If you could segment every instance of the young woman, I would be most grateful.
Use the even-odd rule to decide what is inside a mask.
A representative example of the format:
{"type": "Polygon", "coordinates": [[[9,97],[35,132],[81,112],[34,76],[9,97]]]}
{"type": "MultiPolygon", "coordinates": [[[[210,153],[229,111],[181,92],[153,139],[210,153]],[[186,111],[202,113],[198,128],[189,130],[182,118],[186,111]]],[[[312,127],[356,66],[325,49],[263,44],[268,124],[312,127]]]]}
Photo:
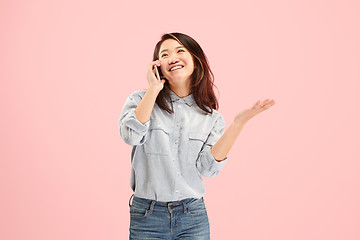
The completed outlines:
{"type": "Polygon", "coordinates": [[[210,177],[216,176],[222,168],[227,160],[227,155],[245,123],[257,114],[275,104],[274,100],[257,101],[252,107],[240,112],[224,133],[225,122],[223,117],[218,111],[218,102],[213,90],[213,75],[209,67],[208,61],[199,44],[190,36],[180,33],[168,33],[163,35],[155,48],[152,61],[148,67],[147,79],[149,84],[147,90],[134,91],[128,98],[121,112],[119,120],[119,131],[122,138],[126,143],[132,146],[131,159],[132,166],[131,177],[131,187],[134,191],[132,204],[129,199],[130,213],[130,239],[210,239],[209,221],[203,197],[205,193],[205,186],[201,176],[210,177]],[[160,68],[161,80],[156,77],[155,65],[160,68]]]}

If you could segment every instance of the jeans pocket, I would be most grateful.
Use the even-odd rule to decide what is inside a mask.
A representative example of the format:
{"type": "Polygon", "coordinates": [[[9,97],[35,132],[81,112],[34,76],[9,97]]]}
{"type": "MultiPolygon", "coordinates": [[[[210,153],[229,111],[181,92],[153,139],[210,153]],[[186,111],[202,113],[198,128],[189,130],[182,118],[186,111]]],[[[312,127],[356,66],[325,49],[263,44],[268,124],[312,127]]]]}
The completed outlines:
{"type": "Polygon", "coordinates": [[[148,215],[149,211],[150,210],[144,207],[139,207],[132,205],[130,207],[130,217],[133,218],[144,218],[148,215]]]}
{"type": "Polygon", "coordinates": [[[197,201],[189,205],[188,206],[188,214],[193,216],[206,215],[207,215],[207,211],[203,200],[202,198],[197,201]]]}

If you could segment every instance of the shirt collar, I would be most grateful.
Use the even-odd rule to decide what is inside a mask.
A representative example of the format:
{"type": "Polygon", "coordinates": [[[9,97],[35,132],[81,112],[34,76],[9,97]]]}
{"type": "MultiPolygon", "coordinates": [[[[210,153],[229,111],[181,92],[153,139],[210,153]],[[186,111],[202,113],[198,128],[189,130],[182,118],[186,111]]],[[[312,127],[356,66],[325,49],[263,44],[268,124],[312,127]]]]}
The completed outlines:
{"type": "Polygon", "coordinates": [[[171,102],[177,102],[175,101],[184,102],[189,106],[192,106],[194,104],[195,100],[192,93],[187,96],[186,96],[182,98],[181,98],[178,96],[170,89],[169,94],[170,92],[171,102]]]}

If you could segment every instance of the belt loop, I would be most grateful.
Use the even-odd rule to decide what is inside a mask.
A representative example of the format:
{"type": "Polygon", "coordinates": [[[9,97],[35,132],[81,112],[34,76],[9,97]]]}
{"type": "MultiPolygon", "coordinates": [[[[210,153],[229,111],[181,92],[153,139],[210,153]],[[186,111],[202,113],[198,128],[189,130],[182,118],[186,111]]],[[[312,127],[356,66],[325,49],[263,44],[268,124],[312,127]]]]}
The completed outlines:
{"type": "Polygon", "coordinates": [[[150,204],[149,213],[152,214],[154,207],[154,206],[156,202],[155,200],[152,200],[150,204]]]}
{"type": "Polygon", "coordinates": [[[187,213],[188,209],[187,208],[187,203],[186,205],[185,200],[182,200],[184,211],[184,213],[187,213]]]}
{"type": "Polygon", "coordinates": [[[134,194],[132,194],[129,200],[129,207],[131,207],[131,204],[130,204],[132,197],[133,199],[134,194]]]}

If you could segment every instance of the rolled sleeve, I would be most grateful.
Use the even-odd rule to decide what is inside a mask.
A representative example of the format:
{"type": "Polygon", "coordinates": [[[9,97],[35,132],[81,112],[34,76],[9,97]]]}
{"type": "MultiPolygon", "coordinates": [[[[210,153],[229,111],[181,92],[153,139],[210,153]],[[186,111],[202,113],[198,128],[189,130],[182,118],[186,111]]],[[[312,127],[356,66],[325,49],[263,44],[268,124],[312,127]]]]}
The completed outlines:
{"type": "Polygon", "coordinates": [[[135,110],[142,98],[140,91],[136,91],[129,96],[121,112],[118,122],[118,126],[120,135],[125,142],[130,145],[139,145],[143,144],[146,140],[146,135],[149,128],[149,124],[150,120],[143,124],[137,119],[135,114],[135,110]]]}
{"type": "Polygon", "coordinates": [[[219,162],[215,160],[213,156],[210,151],[210,147],[205,147],[202,152],[201,152],[199,157],[199,161],[197,161],[197,168],[202,175],[206,177],[212,177],[217,176],[219,172],[220,172],[227,160],[227,157],[223,160],[219,162]]]}
{"type": "Polygon", "coordinates": [[[227,160],[227,155],[224,160],[220,161],[216,161],[212,154],[211,153],[211,148],[219,139],[223,134],[224,133],[225,125],[225,121],[223,117],[219,113],[219,116],[216,121],[212,130],[207,139],[201,152],[200,153],[196,163],[197,168],[202,175],[206,177],[213,177],[217,175],[219,175],[218,174],[225,164],[227,160]]]}

